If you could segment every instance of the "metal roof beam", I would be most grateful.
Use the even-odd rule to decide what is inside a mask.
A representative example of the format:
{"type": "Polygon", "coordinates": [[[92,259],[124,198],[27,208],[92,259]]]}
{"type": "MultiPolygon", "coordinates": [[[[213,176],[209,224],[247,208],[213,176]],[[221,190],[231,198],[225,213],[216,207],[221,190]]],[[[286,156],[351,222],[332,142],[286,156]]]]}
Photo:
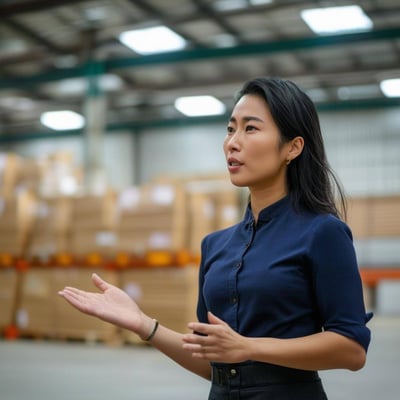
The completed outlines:
{"type": "Polygon", "coordinates": [[[249,56],[271,54],[279,52],[294,51],[347,44],[351,44],[370,41],[381,40],[396,39],[400,38],[400,28],[386,29],[364,32],[348,34],[313,37],[265,42],[242,45],[226,48],[205,48],[174,52],[163,53],[139,57],[119,58],[101,61],[92,61],[72,68],[58,69],[52,69],[42,73],[30,76],[19,76],[14,79],[0,79],[0,89],[19,88],[23,88],[47,82],[88,75],[95,64],[99,64],[98,66],[104,71],[110,71],[116,69],[141,67],[146,66],[203,60],[243,56],[249,56]]]}
{"type": "Polygon", "coordinates": [[[87,2],[89,0],[56,0],[58,1],[50,0],[30,0],[32,1],[13,2],[9,2],[0,6],[0,15],[2,18],[9,17],[21,14],[40,11],[46,10],[46,11],[53,8],[57,8],[61,6],[70,5],[77,3],[87,2]]]}

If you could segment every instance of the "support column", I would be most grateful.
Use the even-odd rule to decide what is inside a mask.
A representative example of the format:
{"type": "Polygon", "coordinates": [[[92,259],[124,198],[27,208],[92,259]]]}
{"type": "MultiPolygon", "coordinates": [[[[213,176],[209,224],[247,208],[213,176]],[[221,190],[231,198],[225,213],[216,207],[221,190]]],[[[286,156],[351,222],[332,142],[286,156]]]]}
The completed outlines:
{"type": "Polygon", "coordinates": [[[84,104],[84,112],[86,120],[85,135],[85,171],[86,183],[85,181],[86,190],[93,194],[103,193],[107,185],[107,179],[103,161],[104,147],[104,136],[106,129],[106,121],[107,105],[106,98],[99,85],[99,79],[103,71],[100,63],[93,62],[88,64],[87,82],[88,81],[86,98],[84,104]]]}

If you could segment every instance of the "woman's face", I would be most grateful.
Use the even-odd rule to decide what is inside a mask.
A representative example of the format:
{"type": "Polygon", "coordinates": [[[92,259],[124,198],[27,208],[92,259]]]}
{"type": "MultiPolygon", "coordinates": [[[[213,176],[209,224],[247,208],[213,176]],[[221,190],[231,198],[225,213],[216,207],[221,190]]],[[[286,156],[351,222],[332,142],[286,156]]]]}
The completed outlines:
{"type": "Polygon", "coordinates": [[[227,135],[224,141],[224,151],[231,180],[234,185],[242,187],[246,186],[253,190],[262,190],[272,188],[286,191],[286,164],[290,143],[282,144],[279,130],[272,117],[265,100],[256,95],[244,95],[234,107],[227,129],[227,135]]]}

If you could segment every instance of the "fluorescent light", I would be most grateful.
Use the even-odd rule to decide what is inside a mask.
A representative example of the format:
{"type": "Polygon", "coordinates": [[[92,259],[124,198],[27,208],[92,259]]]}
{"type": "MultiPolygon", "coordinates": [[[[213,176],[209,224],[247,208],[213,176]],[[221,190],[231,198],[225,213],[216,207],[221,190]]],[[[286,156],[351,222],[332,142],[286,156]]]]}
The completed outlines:
{"type": "Polygon", "coordinates": [[[143,55],[184,49],[186,41],[179,35],[165,26],[156,26],[158,27],[147,28],[123,32],[119,35],[119,39],[122,43],[136,52],[143,55]]]}
{"type": "Polygon", "coordinates": [[[395,78],[397,79],[388,79],[381,81],[380,86],[380,87],[382,91],[386,97],[400,97],[400,78],[395,78]]]}
{"type": "Polygon", "coordinates": [[[185,97],[181,97],[176,99],[174,104],[176,109],[182,113],[187,116],[199,116],[216,115],[220,115],[225,113],[225,105],[219,100],[212,96],[189,96],[185,97]]]}
{"type": "Polygon", "coordinates": [[[85,124],[85,120],[83,116],[73,111],[65,110],[61,111],[57,111],[45,112],[41,115],[40,120],[43,125],[55,130],[67,130],[78,129],[82,128],[85,124]]]}
{"type": "Polygon", "coordinates": [[[346,32],[366,30],[372,29],[373,24],[369,17],[363,12],[362,8],[357,5],[352,5],[350,6],[321,8],[305,10],[301,11],[301,17],[314,32],[318,34],[330,34],[340,32],[346,32]]]}

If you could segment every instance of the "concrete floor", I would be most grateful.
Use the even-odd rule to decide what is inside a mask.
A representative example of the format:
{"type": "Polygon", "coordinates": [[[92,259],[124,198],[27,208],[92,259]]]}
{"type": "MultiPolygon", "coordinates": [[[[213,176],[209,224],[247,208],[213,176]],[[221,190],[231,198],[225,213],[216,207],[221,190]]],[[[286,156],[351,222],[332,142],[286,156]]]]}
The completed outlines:
{"type": "MultiPolygon", "coordinates": [[[[209,386],[208,382],[184,370],[149,346],[108,347],[100,344],[88,344],[72,342],[32,341],[27,340],[11,341],[0,340],[0,400],[157,400],[207,400],[209,386]]],[[[398,400],[400,396],[400,318],[377,316],[369,323],[373,333],[373,341],[370,348],[366,367],[359,372],[341,371],[328,371],[320,373],[330,400],[398,400]]]]}

